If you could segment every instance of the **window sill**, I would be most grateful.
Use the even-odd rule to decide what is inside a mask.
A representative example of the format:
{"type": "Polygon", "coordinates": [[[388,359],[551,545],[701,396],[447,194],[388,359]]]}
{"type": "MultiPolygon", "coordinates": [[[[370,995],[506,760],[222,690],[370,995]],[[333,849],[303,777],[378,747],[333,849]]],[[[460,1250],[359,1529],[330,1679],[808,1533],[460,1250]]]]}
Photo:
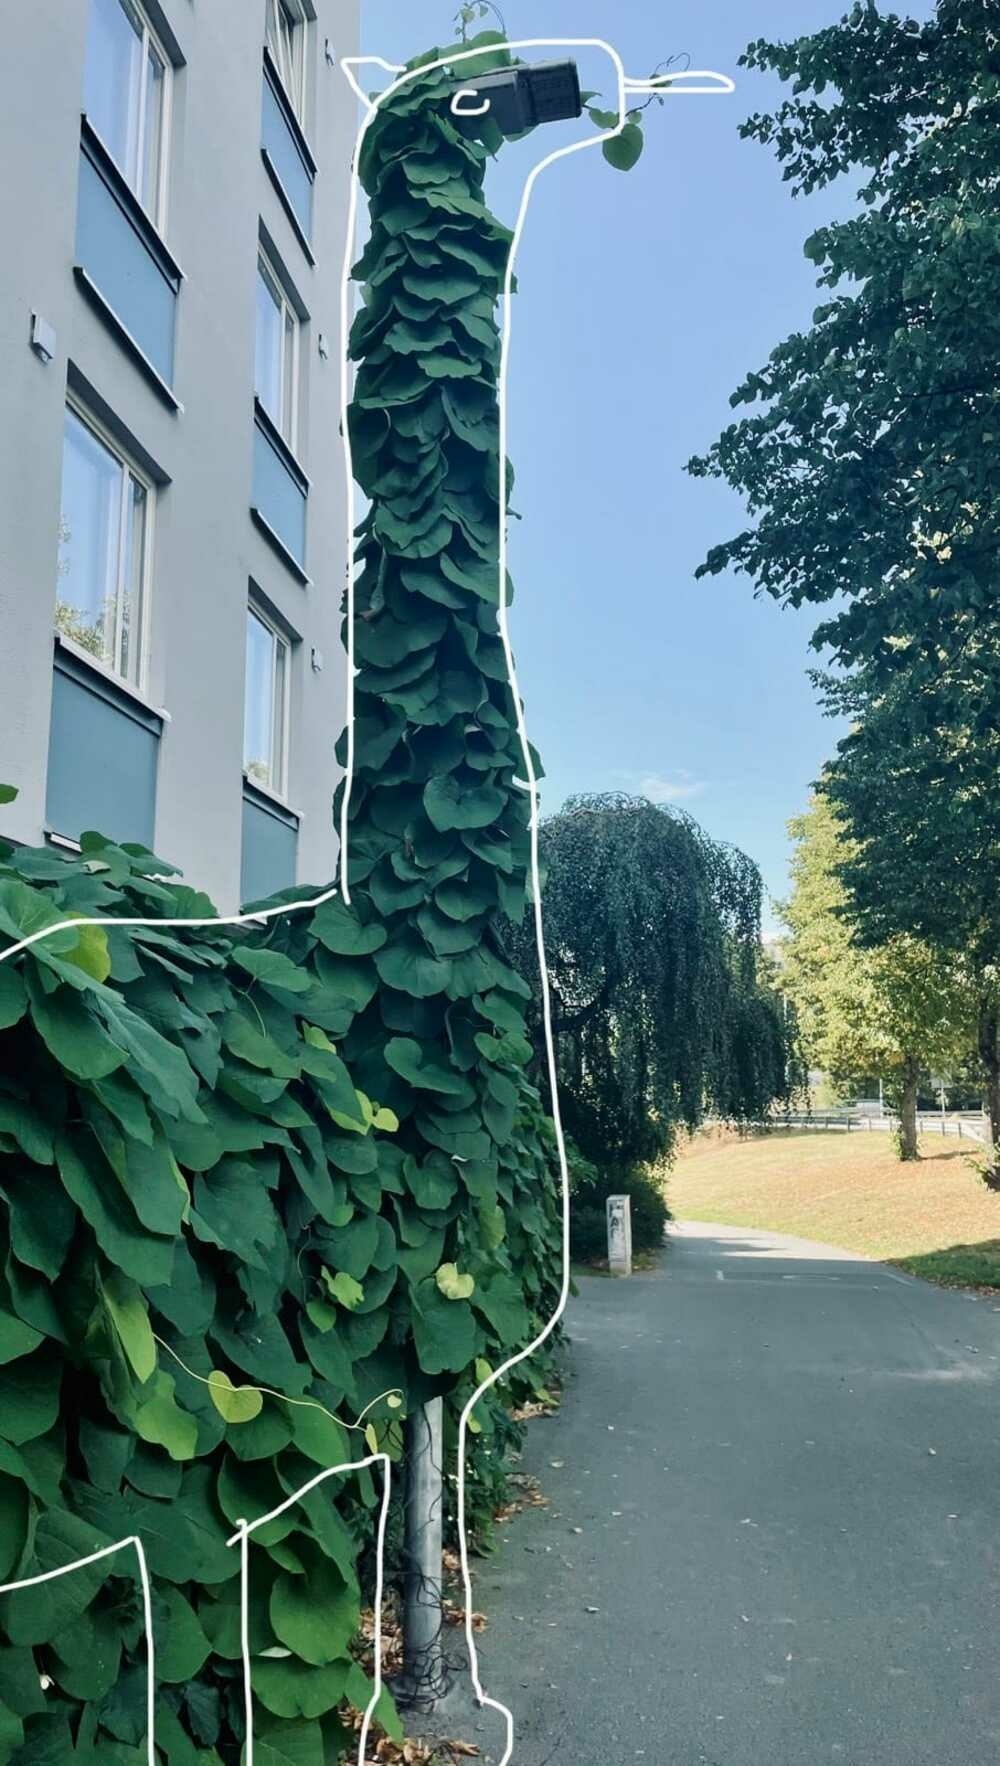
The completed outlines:
{"type": "Polygon", "coordinates": [[[163,708],[157,706],[140,690],[125,680],[74,640],[58,630],[54,634],[54,643],[57,650],[65,651],[68,657],[130,701],[146,715],[166,724],[171,722],[171,714],[163,708]]]}
{"type": "Polygon", "coordinates": [[[187,279],[184,272],[166,243],[159,229],[123,175],[116,161],[85,111],[81,112],[81,129],[83,140],[118,199],[154,257],[159,260],[159,266],[164,275],[178,285],[187,279]]]}
{"type": "Polygon", "coordinates": [[[254,399],[254,411],[255,421],[268,437],[292,477],[296,480],[303,495],[308,495],[311,487],[309,478],[296,455],[256,393],[254,399]]]}
{"type": "Polygon", "coordinates": [[[267,788],[257,784],[244,773],[242,779],[242,795],[245,802],[297,832],[301,822],[300,812],[291,808],[279,797],[267,788]]]}
{"type": "Polygon", "coordinates": [[[72,270],[81,292],[115,336],[156,393],[176,415],[184,415],[184,407],[85,269],[77,263],[72,270]]]}
{"type": "Polygon", "coordinates": [[[244,770],[242,775],[244,794],[259,796],[285,816],[293,818],[297,824],[302,820],[302,812],[293,807],[282,793],[260,783],[244,770]]]}
{"type": "Polygon", "coordinates": [[[266,540],[298,583],[305,588],[312,586],[312,580],[257,506],[251,505],[250,512],[252,519],[266,540]]]}
{"type": "Polygon", "coordinates": [[[83,849],[80,841],[60,833],[50,826],[46,825],[44,829],[45,840],[49,844],[72,853],[81,854],[83,849]]]}
{"type": "Polygon", "coordinates": [[[294,206],[269,151],[266,146],[261,146],[261,157],[283,209],[301,248],[310,266],[315,267],[317,261],[309,240],[295,211],[294,206]]]}

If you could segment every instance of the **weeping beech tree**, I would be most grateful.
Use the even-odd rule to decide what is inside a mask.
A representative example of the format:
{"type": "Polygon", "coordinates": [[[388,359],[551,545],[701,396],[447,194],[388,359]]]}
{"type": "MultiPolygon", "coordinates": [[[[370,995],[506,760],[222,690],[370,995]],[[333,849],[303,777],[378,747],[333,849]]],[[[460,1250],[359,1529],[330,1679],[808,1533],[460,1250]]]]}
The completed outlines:
{"type": "MultiPolygon", "coordinates": [[[[540,827],[547,956],[564,1119],[581,1153],[603,1168],[623,1171],[669,1154],[679,1127],[695,1128],[708,1112],[734,1121],[758,1118],[787,1096],[795,1074],[780,1000],[769,984],[760,928],[762,885],[757,866],[738,849],[712,841],[688,815],[624,794],[576,797],[540,827]]],[[[508,945],[520,971],[535,978],[528,926],[508,930],[508,945]]],[[[536,1011],[532,1027],[538,1049],[542,1030],[536,1011]]]]}

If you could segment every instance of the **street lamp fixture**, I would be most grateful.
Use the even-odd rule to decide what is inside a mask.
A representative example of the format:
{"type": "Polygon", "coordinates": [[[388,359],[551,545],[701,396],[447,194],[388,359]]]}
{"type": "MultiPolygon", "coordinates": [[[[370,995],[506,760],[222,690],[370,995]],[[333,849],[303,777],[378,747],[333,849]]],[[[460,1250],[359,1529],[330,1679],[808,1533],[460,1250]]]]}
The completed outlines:
{"type": "Polygon", "coordinates": [[[517,136],[541,124],[573,119],[582,115],[582,96],[576,64],[569,59],[495,70],[478,78],[471,78],[457,86],[451,104],[452,116],[466,132],[473,133],[486,117],[494,122],[506,136],[517,136]]]}

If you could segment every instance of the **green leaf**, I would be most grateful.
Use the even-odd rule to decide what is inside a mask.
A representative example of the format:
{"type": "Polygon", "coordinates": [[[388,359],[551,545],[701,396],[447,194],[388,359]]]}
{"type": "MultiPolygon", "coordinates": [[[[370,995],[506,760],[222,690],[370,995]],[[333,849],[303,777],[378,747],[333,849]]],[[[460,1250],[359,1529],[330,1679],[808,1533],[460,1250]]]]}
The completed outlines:
{"type": "Polygon", "coordinates": [[[496,821],[503,811],[506,801],[506,795],[495,786],[474,784],[464,785],[450,773],[442,777],[430,779],[424,790],[423,799],[428,816],[435,828],[441,831],[484,828],[496,821]]]}
{"type": "Polygon", "coordinates": [[[12,1027],[22,1018],[27,1007],[27,993],[21,976],[11,961],[2,961],[0,965],[0,1030],[12,1027]]]}
{"type": "MultiPolygon", "coordinates": [[[[35,1646],[47,1643],[85,1611],[109,1575],[136,1574],[138,1566],[134,1550],[126,1547],[113,1556],[83,1569],[67,1569],[67,1573],[33,1588],[20,1590],[2,1598],[5,1628],[13,1644],[35,1646]]],[[[112,1539],[70,1512],[56,1509],[41,1515],[35,1530],[32,1558],[24,1574],[40,1575],[55,1569],[62,1569],[113,1543],[112,1539]]]]}
{"type": "Polygon", "coordinates": [[[197,1451],[198,1427],[196,1418],[179,1407],[174,1396],[175,1383],[172,1377],[159,1371],[155,1376],[150,1395],[136,1408],[135,1419],[136,1431],[144,1441],[164,1447],[174,1461],[181,1462],[192,1459],[197,1451]]]}
{"type": "Polygon", "coordinates": [[[263,1408],[263,1397],[260,1391],[250,1386],[234,1387],[229,1377],[224,1371],[213,1369],[208,1376],[209,1390],[213,1405],[228,1424],[236,1425],[250,1422],[259,1415],[263,1408]]]}
{"type": "Polygon", "coordinates": [[[411,1085],[437,1093],[465,1098],[470,1097],[470,1087],[467,1079],[426,1055],[420,1044],[410,1038],[391,1038],[385,1046],[384,1057],[388,1065],[411,1085]]]}
{"type": "Polygon", "coordinates": [[[253,1693],[267,1711],[286,1719],[302,1718],[317,1719],[335,1708],[344,1695],[350,1661],[346,1655],[325,1666],[312,1666],[292,1656],[282,1660],[255,1658],[252,1664],[252,1681],[253,1693]]]}
{"type": "Polygon", "coordinates": [[[240,1011],[234,1011],[226,1014],[222,1024],[223,1039],[227,1047],[242,1060],[253,1066],[282,1079],[293,1079],[299,1076],[300,1064],[294,1056],[281,1048],[273,1038],[263,1032],[240,1011]]]}
{"type": "MultiPolygon", "coordinates": [[[[27,1540],[29,1519],[29,1491],[21,1479],[2,1473],[0,1477],[0,1581],[10,1578],[20,1559],[27,1540]]],[[[0,1672],[0,1697],[3,1696],[2,1672],[0,1672]]],[[[0,1651],[0,1669],[2,1669],[2,1651],[0,1651]]]]}
{"type": "Polygon", "coordinates": [[[253,1268],[265,1269],[280,1241],[281,1229],[278,1216],[258,1173],[253,1166],[234,1159],[226,1159],[211,1172],[195,1179],[191,1225],[196,1237],[238,1257],[253,1268]]]}
{"type": "Polygon", "coordinates": [[[62,1366],[61,1359],[49,1349],[42,1348],[32,1355],[9,1364],[0,1371],[0,1436],[17,1446],[33,1441],[51,1429],[58,1415],[62,1366]]]}
{"type": "Polygon", "coordinates": [[[186,1684],[198,1674],[209,1656],[211,1647],[197,1616],[187,1600],[177,1588],[167,1586],[158,1590],[154,1607],[154,1622],[156,1642],[156,1671],[158,1679],[173,1684],[186,1684]],[[162,1615],[156,1608],[163,1608],[162,1615]]]}
{"type": "Polygon", "coordinates": [[[278,1640],[305,1662],[323,1667],[343,1656],[358,1627],[360,1617],[358,1597],[334,1565],[314,1551],[310,1558],[308,1574],[304,1577],[281,1574],[275,1579],[269,1606],[271,1621],[278,1640]]]}
{"type": "Polygon", "coordinates": [[[18,1317],[4,1308],[0,1308],[0,1364],[5,1364],[16,1360],[30,1353],[39,1346],[43,1339],[42,1333],[25,1323],[18,1317]]]}
{"type": "Polygon", "coordinates": [[[66,987],[59,988],[55,994],[46,995],[33,977],[28,982],[32,1020],[42,1039],[57,1063],[75,1077],[87,1081],[105,1078],[125,1062],[125,1052],[108,1037],[98,1021],[89,1002],[66,987]]]}
{"type": "Polygon", "coordinates": [[[298,1403],[288,1407],[287,1412],[297,1450],[315,1463],[325,1468],[351,1459],[349,1439],[346,1432],[334,1418],[316,1405],[298,1403]]]}
{"type": "Polygon", "coordinates": [[[445,989],[451,974],[451,963],[429,956],[424,944],[416,935],[404,933],[376,954],[374,959],[380,978],[385,985],[418,998],[426,998],[445,989]]]}
{"type": "Polygon", "coordinates": [[[172,1119],[182,1115],[198,1121],[196,1105],[198,1080],[184,1053],[123,1002],[105,989],[98,998],[98,1005],[111,1038],[129,1059],[131,1075],[150,1096],[158,1108],[172,1119]]]}
{"type": "Polygon", "coordinates": [[[364,1289],[355,1279],[344,1271],[340,1271],[334,1274],[324,1267],[321,1272],[325,1285],[336,1300],[350,1312],[364,1299],[364,1289]]]}
{"type": "Polygon", "coordinates": [[[286,956],[272,949],[257,949],[249,945],[235,948],[232,954],[232,961],[245,970],[255,979],[267,986],[296,994],[308,991],[312,985],[311,977],[306,969],[293,962],[286,956]]]}
{"type": "Polygon", "coordinates": [[[80,927],[78,938],[73,948],[62,953],[62,960],[76,966],[100,983],[106,981],[111,971],[111,960],[109,952],[107,932],[101,927],[90,925],[80,927]]]}
{"type": "Polygon", "coordinates": [[[475,1290],[476,1284],[472,1274],[460,1274],[455,1263],[444,1263],[436,1271],[435,1279],[438,1289],[449,1301],[467,1300],[475,1290]]]}
{"type": "Polygon", "coordinates": [[[8,784],[0,784],[0,805],[6,805],[15,801],[18,795],[18,788],[8,784]]]}
{"type": "Polygon", "coordinates": [[[337,955],[350,956],[363,956],[375,952],[386,942],[386,929],[377,923],[366,926],[353,908],[349,908],[339,897],[333,896],[312,913],[311,930],[325,948],[337,955]]]}
{"type": "Polygon", "coordinates": [[[324,1766],[328,1758],[319,1724],[300,1721],[288,1725],[281,1723],[266,1727],[262,1723],[254,1745],[254,1766],[324,1766]]]}
{"type": "Polygon", "coordinates": [[[165,1284],[169,1281],[173,1257],[173,1240],[144,1232],[112,1174],[103,1165],[99,1151],[81,1137],[78,1147],[88,1149],[86,1158],[62,1135],[56,1145],[57,1165],[66,1190],[90,1226],[109,1261],[142,1286],[165,1284]]]}
{"type": "Polygon", "coordinates": [[[530,1335],[530,1317],[520,1286],[512,1276],[498,1273],[478,1283],[473,1304],[489,1322],[503,1348],[510,1348],[525,1342],[530,1335]]]}
{"type": "Polygon", "coordinates": [[[102,1286],[106,1305],[124,1352],[139,1380],[144,1383],[152,1376],[157,1364],[157,1350],[145,1303],[140,1288],[120,1271],[112,1271],[104,1278],[102,1286]]]}
{"type": "Polygon", "coordinates": [[[604,142],[602,148],[602,153],[609,164],[621,171],[628,171],[636,164],[643,151],[644,139],[642,130],[637,123],[628,122],[625,126],[620,135],[604,142]]]}
{"type": "Polygon", "coordinates": [[[0,1095],[0,1135],[6,1135],[15,1140],[28,1159],[39,1165],[51,1165],[53,1156],[53,1142],[50,1128],[38,1111],[26,1100],[0,1095]]]}
{"type": "Polygon", "coordinates": [[[479,1345],[479,1335],[470,1305],[466,1300],[448,1301],[441,1293],[433,1277],[420,1282],[411,1292],[414,1341],[420,1365],[425,1373],[463,1372],[472,1361],[479,1345]]]}
{"type": "Polygon", "coordinates": [[[307,1025],[304,1030],[305,1046],[302,1056],[302,1068],[309,1074],[327,1109],[340,1126],[352,1131],[366,1132],[368,1126],[360,1100],[344,1064],[323,1031],[307,1025]]]}

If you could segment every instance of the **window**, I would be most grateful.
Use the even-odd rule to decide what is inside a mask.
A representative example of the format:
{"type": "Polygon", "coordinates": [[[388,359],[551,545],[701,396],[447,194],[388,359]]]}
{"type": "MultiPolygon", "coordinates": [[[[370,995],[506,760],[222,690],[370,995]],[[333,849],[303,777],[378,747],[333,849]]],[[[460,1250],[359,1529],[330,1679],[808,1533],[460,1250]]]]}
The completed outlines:
{"type": "Polygon", "coordinates": [[[267,0],[266,42],[295,116],[300,125],[304,123],[305,58],[307,22],[297,0],[267,0]]]}
{"type": "Polygon", "coordinates": [[[262,252],[258,261],[256,326],[256,356],[255,387],[258,399],[290,448],[295,451],[297,405],[299,321],[277,277],[262,252]]]}
{"type": "Polygon", "coordinates": [[[244,773],[251,782],[282,796],[286,783],[286,733],[288,706],[289,643],[252,605],[247,612],[244,743],[244,773]]]}
{"type": "Polygon", "coordinates": [[[72,407],[66,409],[55,625],[58,630],[130,684],[140,687],[143,673],[143,633],[148,586],[153,490],[102,435],[72,407]]]}
{"type": "Polygon", "coordinates": [[[131,0],[90,0],[90,8],[85,79],[85,112],[126,181],[155,224],[162,228],[166,190],[166,149],[171,69],[168,59],[154,37],[142,12],[131,0]]]}

